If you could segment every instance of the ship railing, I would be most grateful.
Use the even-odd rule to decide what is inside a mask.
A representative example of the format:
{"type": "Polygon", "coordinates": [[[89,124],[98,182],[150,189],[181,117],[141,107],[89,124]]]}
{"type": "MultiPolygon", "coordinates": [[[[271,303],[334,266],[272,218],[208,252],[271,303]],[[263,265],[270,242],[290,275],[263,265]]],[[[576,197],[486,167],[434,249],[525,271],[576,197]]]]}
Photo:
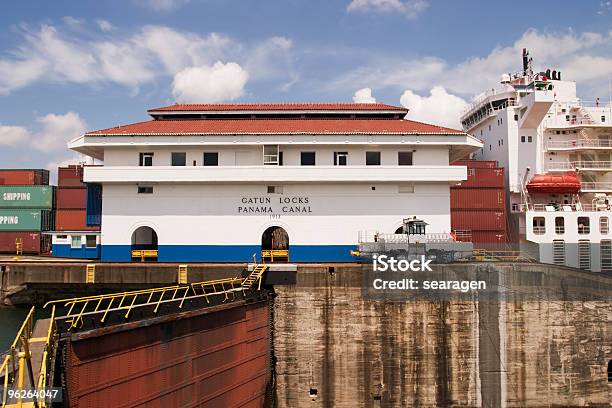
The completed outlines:
{"type": "Polygon", "coordinates": [[[513,212],[524,212],[528,211],[541,212],[587,212],[608,211],[604,207],[591,204],[537,204],[513,204],[512,209],[513,212]]]}
{"type": "Polygon", "coordinates": [[[556,141],[549,141],[547,144],[547,148],[550,149],[563,148],[561,149],[584,148],[612,148],[612,140],[608,139],[576,139],[578,140],[556,141]]]}
{"type": "Polygon", "coordinates": [[[387,243],[438,243],[454,241],[454,239],[452,235],[448,233],[433,233],[409,235],[405,234],[386,233],[382,233],[375,231],[360,231],[358,238],[358,243],[384,242],[387,243]]]}
{"type": "Polygon", "coordinates": [[[581,191],[584,192],[612,192],[612,182],[581,182],[581,191]]]}
{"type": "Polygon", "coordinates": [[[210,305],[210,298],[216,296],[223,296],[223,302],[235,300],[237,292],[242,292],[242,278],[237,277],[193,283],[188,285],[176,285],[164,287],[68,299],[52,301],[45,304],[45,308],[51,305],[60,307],[67,311],[62,315],[56,318],[66,322],[68,331],[78,329],[83,326],[84,318],[99,317],[99,323],[103,323],[113,315],[118,315],[126,320],[137,310],[147,307],[151,308],[153,314],[157,314],[162,306],[175,305],[180,311],[186,302],[202,298],[210,305]]]}
{"type": "Polygon", "coordinates": [[[612,161],[579,161],[551,162],[547,163],[547,170],[550,171],[579,170],[584,169],[611,170],[612,170],[612,161]]]}
{"type": "Polygon", "coordinates": [[[479,249],[475,249],[473,252],[474,259],[479,262],[536,262],[533,258],[520,251],[494,251],[479,249]]]}

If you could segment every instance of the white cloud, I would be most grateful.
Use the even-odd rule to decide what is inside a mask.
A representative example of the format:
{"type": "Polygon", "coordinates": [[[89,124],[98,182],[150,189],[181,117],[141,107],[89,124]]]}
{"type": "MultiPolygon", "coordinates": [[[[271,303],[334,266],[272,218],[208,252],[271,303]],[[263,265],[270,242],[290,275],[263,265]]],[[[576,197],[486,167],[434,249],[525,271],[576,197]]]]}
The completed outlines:
{"type": "Polygon", "coordinates": [[[402,95],[400,99],[400,103],[410,110],[405,118],[457,129],[461,129],[460,116],[467,105],[466,101],[460,97],[450,94],[442,87],[437,86],[431,89],[429,96],[421,96],[408,89],[402,95]]]}
{"type": "Polygon", "coordinates": [[[534,29],[529,29],[513,45],[496,47],[483,57],[470,57],[455,64],[434,56],[413,57],[407,60],[392,56],[371,58],[375,63],[367,62],[363,65],[340,76],[328,88],[332,90],[359,87],[374,84],[379,88],[392,87],[402,89],[408,88],[420,91],[426,91],[438,85],[454,93],[466,96],[475,94],[498,85],[500,74],[518,72],[521,68],[521,52],[524,47],[528,48],[534,60],[534,69],[537,71],[555,67],[563,72],[563,79],[577,81],[582,89],[595,90],[607,81],[608,76],[612,69],[612,31],[604,34],[590,32],[576,33],[572,31],[557,33],[544,33],[534,29]]]}
{"type": "Polygon", "coordinates": [[[43,151],[54,151],[67,150],[66,146],[67,142],[85,133],[86,129],[86,124],[77,113],[70,111],[65,114],[61,115],[50,113],[37,119],[41,127],[40,131],[35,133],[31,139],[31,144],[33,148],[43,151]]]}
{"type": "Polygon", "coordinates": [[[372,96],[372,89],[368,87],[357,90],[352,98],[355,103],[375,103],[376,99],[372,96]]]}
{"type": "Polygon", "coordinates": [[[92,33],[76,31],[66,35],[54,26],[43,25],[37,30],[23,29],[24,41],[22,45],[6,53],[7,57],[0,57],[0,94],[6,94],[39,81],[63,83],[95,84],[109,82],[120,84],[137,90],[141,85],[153,82],[160,77],[173,76],[189,67],[211,66],[216,62],[236,61],[255,80],[296,81],[298,76],[293,70],[291,53],[292,43],[288,38],[274,37],[253,43],[247,46],[221,34],[213,33],[205,35],[179,31],[163,26],[144,26],[129,36],[116,34],[113,30],[104,35],[103,39],[96,38],[92,33]]]}
{"type": "Polygon", "coordinates": [[[107,20],[102,19],[98,19],[97,18],[96,23],[101,31],[105,31],[106,32],[111,31],[115,29],[114,25],[107,20]]]}
{"type": "Polygon", "coordinates": [[[172,87],[172,92],[177,101],[182,102],[215,102],[231,100],[241,97],[244,93],[244,88],[248,80],[249,75],[238,63],[230,62],[225,64],[221,62],[217,62],[211,66],[203,66],[186,68],[175,75],[172,87]]]}
{"type": "Polygon", "coordinates": [[[350,4],[347,7],[347,11],[351,12],[360,11],[394,12],[403,14],[410,18],[414,18],[428,7],[428,2],[424,0],[352,0],[350,4]]]}
{"type": "Polygon", "coordinates": [[[26,128],[18,126],[8,126],[0,125],[0,146],[17,146],[26,142],[30,137],[30,132],[26,128]]]}

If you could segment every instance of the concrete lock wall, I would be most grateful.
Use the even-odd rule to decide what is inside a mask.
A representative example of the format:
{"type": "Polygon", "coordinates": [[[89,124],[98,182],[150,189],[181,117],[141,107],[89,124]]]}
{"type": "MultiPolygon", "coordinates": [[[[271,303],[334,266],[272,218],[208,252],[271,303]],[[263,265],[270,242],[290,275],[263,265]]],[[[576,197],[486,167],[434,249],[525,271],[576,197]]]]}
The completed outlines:
{"type": "MultiPolygon", "coordinates": [[[[612,391],[607,383],[606,368],[612,352],[612,307],[609,302],[563,301],[557,298],[537,300],[518,300],[509,296],[499,302],[450,301],[438,302],[425,301],[383,302],[365,300],[361,293],[360,269],[335,269],[332,273],[325,267],[299,271],[297,286],[277,286],[275,304],[275,343],[278,407],[378,407],[418,406],[423,407],[490,407],[609,406],[612,391]],[[318,390],[313,402],[309,388],[318,390]]],[[[584,288],[591,285],[596,293],[600,277],[590,277],[569,270],[541,265],[515,265],[516,271],[529,275],[529,279],[539,276],[560,288],[562,280],[584,288]]]]}

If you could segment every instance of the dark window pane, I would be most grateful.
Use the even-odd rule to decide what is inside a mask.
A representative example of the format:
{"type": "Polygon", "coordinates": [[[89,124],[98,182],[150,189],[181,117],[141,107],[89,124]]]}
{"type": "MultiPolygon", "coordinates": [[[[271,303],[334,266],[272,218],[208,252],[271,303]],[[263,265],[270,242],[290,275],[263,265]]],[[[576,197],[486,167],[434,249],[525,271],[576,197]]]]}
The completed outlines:
{"type": "Polygon", "coordinates": [[[412,165],[413,161],[412,152],[398,152],[398,165],[412,165]]]}
{"type": "Polygon", "coordinates": [[[348,152],[334,152],[334,165],[343,166],[347,166],[348,152]]]}
{"type": "Polygon", "coordinates": [[[315,164],[315,152],[301,152],[301,165],[304,166],[314,166],[315,164]]]}
{"type": "Polygon", "coordinates": [[[174,152],[172,153],[171,154],[171,165],[174,166],[186,166],[186,153],[184,152],[174,152]]]}
{"type": "Polygon", "coordinates": [[[96,236],[94,235],[86,235],[86,247],[89,248],[95,248],[96,246],[96,236]]]}
{"type": "Polygon", "coordinates": [[[218,166],[218,153],[216,152],[205,152],[203,158],[203,165],[206,166],[218,166]]]}
{"type": "Polygon", "coordinates": [[[138,186],[138,193],[141,194],[152,194],[153,192],[153,187],[151,186],[138,186]]]}
{"type": "Polygon", "coordinates": [[[381,153],[379,152],[366,152],[366,165],[380,165],[381,163],[381,153]]]}
{"type": "Polygon", "coordinates": [[[152,166],[153,153],[139,153],[139,166],[152,166]]]}

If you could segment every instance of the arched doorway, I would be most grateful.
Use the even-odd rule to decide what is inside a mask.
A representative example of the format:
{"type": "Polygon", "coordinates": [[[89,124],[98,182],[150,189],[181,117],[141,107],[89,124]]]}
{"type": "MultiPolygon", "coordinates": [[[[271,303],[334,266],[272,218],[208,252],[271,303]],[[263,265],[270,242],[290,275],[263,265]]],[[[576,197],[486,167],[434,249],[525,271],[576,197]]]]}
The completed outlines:
{"type": "Polygon", "coordinates": [[[277,226],[273,226],[266,229],[262,235],[262,243],[261,241],[262,250],[289,250],[289,238],[287,232],[281,227],[277,226]]]}
{"type": "Polygon", "coordinates": [[[158,237],[155,231],[151,228],[147,226],[143,226],[136,229],[133,233],[131,239],[131,250],[158,250],[158,237]]]}
{"type": "Polygon", "coordinates": [[[287,232],[281,227],[273,226],[266,229],[262,235],[261,248],[261,256],[262,262],[268,262],[272,263],[277,262],[288,262],[289,258],[289,238],[287,232]]]}

